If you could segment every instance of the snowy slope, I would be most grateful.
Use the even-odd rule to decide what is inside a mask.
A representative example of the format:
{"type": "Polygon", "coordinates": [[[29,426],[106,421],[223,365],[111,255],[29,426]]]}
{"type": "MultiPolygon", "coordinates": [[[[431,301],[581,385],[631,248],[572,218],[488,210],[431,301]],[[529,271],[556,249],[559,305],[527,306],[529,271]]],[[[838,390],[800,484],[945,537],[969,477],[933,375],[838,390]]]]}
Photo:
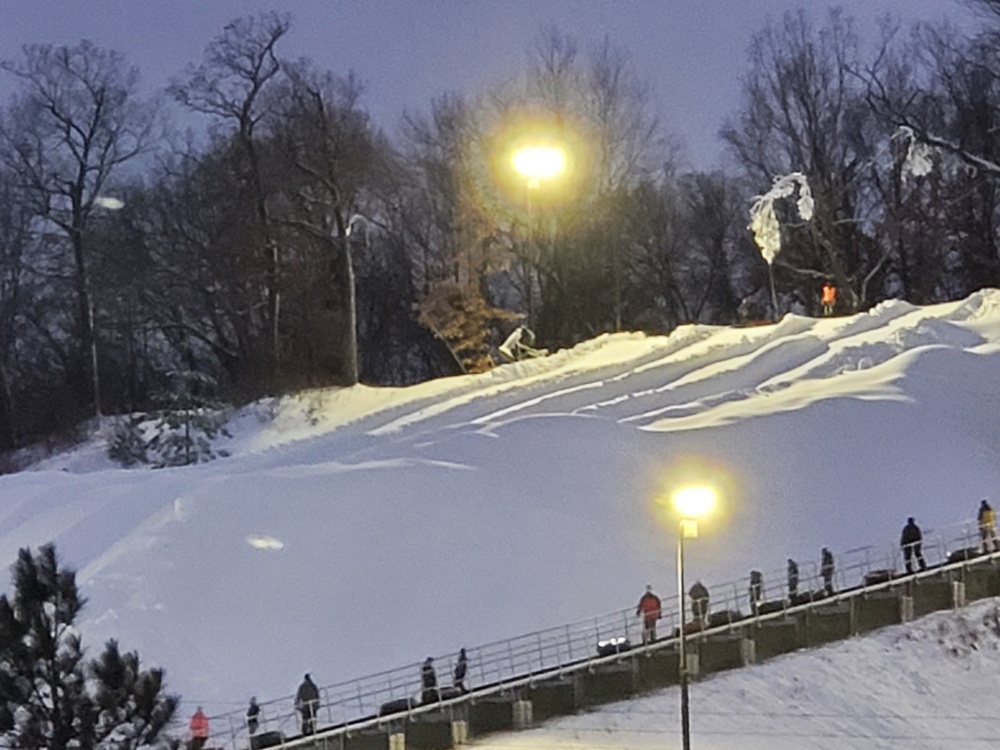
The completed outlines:
{"type": "Polygon", "coordinates": [[[820,320],[789,316],[776,325],[739,329],[690,325],[666,337],[610,334],[541,360],[507,365],[484,375],[449,378],[403,389],[324,390],[250,407],[233,420],[232,457],[197,467],[156,471],[116,469],[92,446],[0,480],[0,560],[14,561],[18,548],[55,541],[63,558],[78,570],[89,603],[82,628],[88,643],[114,636],[149,662],[167,667],[169,686],[211,713],[241,708],[251,693],[267,699],[291,693],[307,670],[321,685],[632,605],[647,582],[666,595],[673,592],[675,531],[655,502],[673,483],[701,473],[725,488],[724,510],[689,548],[688,569],[709,584],[744,578],[750,567],[778,571],[788,556],[813,562],[824,544],[838,552],[866,545],[891,548],[907,515],[915,515],[926,531],[973,516],[981,496],[1000,500],[1000,292],[991,289],[962,301],[923,309],[892,301],[857,317],[820,320]]]}

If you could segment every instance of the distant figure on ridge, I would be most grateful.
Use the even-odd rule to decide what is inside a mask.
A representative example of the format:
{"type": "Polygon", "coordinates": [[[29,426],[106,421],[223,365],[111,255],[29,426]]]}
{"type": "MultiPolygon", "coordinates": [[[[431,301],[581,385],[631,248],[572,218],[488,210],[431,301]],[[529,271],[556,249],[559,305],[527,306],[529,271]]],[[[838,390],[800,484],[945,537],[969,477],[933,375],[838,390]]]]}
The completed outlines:
{"type": "Polygon", "coordinates": [[[986,499],[982,499],[977,516],[982,545],[982,550],[983,554],[998,551],[995,527],[995,512],[986,499]]]}
{"type": "Polygon", "coordinates": [[[759,605],[763,597],[763,585],[762,572],[753,569],[750,573],[750,584],[749,588],[750,608],[753,615],[758,615],[759,605]]]}
{"type": "Polygon", "coordinates": [[[465,648],[463,646],[460,650],[456,665],[453,674],[454,678],[453,685],[465,694],[466,690],[464,685],[464,681],[467,671],[468,662],[465,648]]]}
{"type": "Polygon", "coordinates": [[[833,582],[835,569],[833,553],[827,547],[823,547],[821,554],[821,563],[820,570],[823,581],[824,591],[827,596],[832,596],[835,592],[833,582]]]}
{"type": "Polygon", "coordinates": [[[307,672],[303,681],[299,687],[296,695],[295,706],[301,712],[302,726],[302,735],[314,734],[316,729],[316,717],[319,701],[319,690],[307,672]]]}
{"type": "Polygon", "coordinates": [[[643,632],[642,636],[644,645],[650,644],[656,640],[656,624],[662,613],[661,606],[661,601],[659,597],[653,593],[651,585],[647,585],[646,589],[639,601],[636,610],[636,615],[642,617],[643,623],[643,632]]]}
{"type": "Polygon", "coordinates": [[[202,750],[206,743],[209,735],[209,722],[207,717],[204,713],[201,706],[198,706],[196,711],[190,721],[189,727],[191,736],[190,745],[191,750],[202,750]]]}
{"type": "Polygon", "coordinates": [[[250,703],[246,713],[246,721],[249,734],[253,735],[256,733],[259,726],[259,719],[260,709],[255,696],[250,698],[250,703]]]}
{"type": "Polygon", "coordinates": [[[797,563],[790,557],[787,561],[787,576],[788,594],[790,602],[794,602],[798,595],[799,569],[797,563]]]}
{"type": "Polygon", "coordinates": [[[829,280],[823,284],[821,295],[821,300],[823,311],[823,315],[827,317],[831,316],[836,302],[836,288],[829,280]]]}
{"type": "Polygon", "coordinates": [[[437,680],[432,657],[427,657],[422,666],[421,670],[422,692],[422,703],[427,704],[435,702],[439,700],[439,694],[437,688],[437,680]]]}
{"type": "Polygon", "coordinates": [[[689,592],[691,600],[691,605],[693,620],[698,623],[703,627],[707,626],[707,621],[709,606],[709,590],[698,580],[691,588],[689,592]]]}
{"type": "Polygon", "coordinates": [[[922,554],[922,532],[913,517],[909,517],[902,531],[900,544],[902,548],[904,556],[905,566],[907,574],[913,573],[913,559],[915,558],[918,564],[920,572],[926,570],[926,563],[922,554]]]}

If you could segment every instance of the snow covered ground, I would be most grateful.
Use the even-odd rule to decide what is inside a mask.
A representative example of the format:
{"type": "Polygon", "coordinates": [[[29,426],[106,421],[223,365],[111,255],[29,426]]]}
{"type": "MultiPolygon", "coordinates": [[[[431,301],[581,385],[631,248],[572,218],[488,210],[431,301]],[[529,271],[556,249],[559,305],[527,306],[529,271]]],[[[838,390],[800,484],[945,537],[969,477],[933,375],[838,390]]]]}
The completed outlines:
{"type": "MultiPolygon", "coordinates": [[[[974,604],[958,613],[939,612],[912,624],[888,628],[869,636],[841,642],[816,650],[799,652],[755,666],[710,677],[690,686],[692,747],[716,750],[869,750],[875,748],[926,750],[996,747],[1000,738],[1000,696],[997,685],[1000,668],[1000,610],[995,600],[974,604]]],[[[553,721],[536,730],[506,735],[476,745],[481,750],[607,750],[680,747],[679,688],[670,688],[645,697],[553,721]]]]}
{"type": "MultiPolygon", "coordinates": [[[[855,317],[818,320],[789,316],[775,325],[750,328],[683,327],[668,337],[610,334],[539,360],[507,365],[486,374],[439,380],[404,389],[322,390],[247,408],[232,421],[231,458],[196,467],[152,471],[116,469],[93,444],[0,480],[0,561],[14,562],[18,548],[54,541],[90,599],[82,625],[86,645],[111,637],[167,671],[168,687],[212,714],[243,708],[252,693],[265,700],[291,694],[306,671],[327,684],[633,605],[647,582],[665,596],[674,592],[676,531],[656,501],[678,482],[707,477],[724,490],[724,506],[688,547],[687,571],[710,585],[745,578],[748,570],[780,571],[787,556],[812,565],[825,545],[838,555],[859,546],[891,551],[907,516],[914,515],[927,533],[973,516],[981,497],[1000,502],[1000,291],[987,290],[962,301],[924,308],[892,301],[855,317]]],[[[943,703],[914,673],[935,642],[930,630],[911,636],[885,634],[698,683],[699,709],[710,704],[719,717],[695,719],[695,729],[718,747],[753,747],[725,734],[728,727],[767,711],[778,714],[791,742],[801,727],[810,746],[848,747],[838,730],[860,732],[857,747],[902,747],[910,712],[965,710],[967,740],[985,732],[969,715],[1000,716],[1000,707],[981,685],[960,703],[943,703]],[[852,702],[832,696],[838,687],[873,707],[870,721],[859,719],[852,702]]],[[[601,712],[555,724],[548,742],[565,742],[592,718],[634,727],[622,742],[605,727],[587,748],[656,745],[667,741],[636,733],[646,712],[677,704],[667,691],[606,714],[601,712]]],[[[996,651],[987,649],[932,667],[950,671],[944,687],[956,688],[973,664],[996,651]]]]}

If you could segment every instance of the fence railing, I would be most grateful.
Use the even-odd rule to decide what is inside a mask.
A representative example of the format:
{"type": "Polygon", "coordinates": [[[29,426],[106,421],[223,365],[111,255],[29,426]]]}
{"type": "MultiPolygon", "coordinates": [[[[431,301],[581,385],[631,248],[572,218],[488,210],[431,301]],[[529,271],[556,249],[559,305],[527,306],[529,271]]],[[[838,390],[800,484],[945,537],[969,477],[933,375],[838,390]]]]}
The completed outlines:
{"type": "MultiPolygon", "coordinates": [[[[676,595],[662,598],[662,617],[657,625],[659,640],[647,647],[642,646],[642,623],[633,607],[496,642],[466,649],[469,667],[464,682],[471,689],[462,693],[441,689],[439,700],[423,703],[420,662],[360,678],[321,687],[316,721],[319,736],[358,730],[396,719],[460,704],[465,701],[512,690],[532,682],[593,667],[621,657],[599,655],[598,643],[624,638],[632,649],[656,650],[674,647],[680,623],[679,603],[676,595]]],[[[751,592],[749,571],[745,579],[709,586],[708,618],[696,627],[699,636],[722,632],[749,617],[764,620],[855,595],[859,588],[872,592],[893,582],[872,584],[869,575],[878,573],[877,580],[884,581],[886,571],[898,577],[903,557],[897,543],[862,547],[835,554],[832,596],[827,593],[819,564],[813,561],[799,562],[797,597],[789,597],[787,568],[761,571],[758,597],[751,592]]],[[[935,574],[942,568],[960,567],[964,559],[980,551],[980,534],[977,522],[969,521],[924,533],[923,554],[929,568],[927,574],[935,574]]],[[[257,734],[274,733],[284,747],[311,742],[314,737],[300,737],[302,728],[293,696],[260,703],[257,734]]],[[[243,710],[210,717],[214,744],[233,750],[246,750],[251,744],[243,710]]],[[[458,654],[453,653],[434,658],[439,689],[450,685],[458,654]]],[[[684,619],[690,630],[692,618],[689,602],[684,619]]]]}

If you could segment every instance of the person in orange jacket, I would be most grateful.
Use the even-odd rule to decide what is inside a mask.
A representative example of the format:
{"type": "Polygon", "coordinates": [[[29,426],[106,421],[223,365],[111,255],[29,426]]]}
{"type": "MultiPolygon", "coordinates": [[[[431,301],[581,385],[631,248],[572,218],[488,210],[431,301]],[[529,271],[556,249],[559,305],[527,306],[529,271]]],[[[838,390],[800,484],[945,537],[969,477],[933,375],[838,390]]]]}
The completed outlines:
{"type": "Polygon", "coordinates": [[[647,585],[645,592],[640,599],[636,611],[636,615],[643,617],[643,644],[645,645],[656,641],[656,622],[661,616],[661,600],[653,593],[651,585],[647,585]]]}
{"type": "Polygon", "coordinates": [[[831,282],[827,281],[822,287],[821,300],[824,316],[831,316],[836,302],[836,288],[831,282]]]}
{"type": "Polygon", "coordinates": [[[204,713],[201,706],[198,706],[196,712],[191,718],[189,727],[191,736],[190,746],[191,750],[202,750],[206,743],[209,735],[209,722],[207,717],[204,713]]]}

